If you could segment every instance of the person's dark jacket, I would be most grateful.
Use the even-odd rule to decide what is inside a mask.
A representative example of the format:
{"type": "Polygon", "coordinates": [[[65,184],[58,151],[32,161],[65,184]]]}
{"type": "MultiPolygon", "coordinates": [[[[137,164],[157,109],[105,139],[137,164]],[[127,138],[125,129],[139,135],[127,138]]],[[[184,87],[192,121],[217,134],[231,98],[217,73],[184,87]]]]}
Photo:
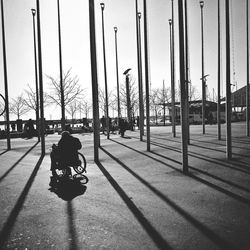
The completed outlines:
{"type": "Polygon", "coordinates": [[[65,164],[75,162],[78,160],[78,150],[82,147],[81,143],[79,139],[74,137],[70,135],[66,135],[61,138],[58,144],[58,148],[60,156],[60,160],[65,164]]]}

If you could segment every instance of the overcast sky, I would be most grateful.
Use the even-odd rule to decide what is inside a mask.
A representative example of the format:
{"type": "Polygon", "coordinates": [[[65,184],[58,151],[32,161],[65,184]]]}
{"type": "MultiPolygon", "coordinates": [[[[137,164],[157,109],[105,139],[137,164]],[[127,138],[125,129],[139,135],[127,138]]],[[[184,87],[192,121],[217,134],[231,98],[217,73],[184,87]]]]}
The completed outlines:
{"type": "MultiPolygon", "coordinates": [[[[132,68],[131,74],[137,80],[137,66],[135,12],[135,0],[96,0],[95,3],[98,70],[99,87],[104,88],[103,58],[102,44],[101,15],[100,1],[105,3],[104,15],[108,89],[115,91],[116,84],[114,25],[118,27],[118,54],[120,83],[124,82],[123,72],[128,68],[132,68]]],[[[34,60],[33,32],[31,8],[35,8],[36,0],[4,0],[6,45],[9,93],[11,99],[21,94],[28,85],[35,86],[34,60]]],[[[60,0],[62,44],[62,58],[64,71],[72,68],[72,75],[78,75],[80,84],[85,90],[86,98],[91,99],[91,80],[90,61],[88,0],[60,0]]],[[[171,0],[148,0],[148,23],[151,88],[161,87],[164,79],[166,87],[170,87],[169,38],[169,27],[168,20],[171,16],[171,0]]],[[[44,81],[44,90],[48,91],[48,80],[45,75],[59,76],[57,9],[57,0],[41,0],[40,4],[42,40],[42,53],[44,81]]],[[[239,88],[246,84],[246,0],[231,0],[232,11],[231,16],[232,26],[232,69],[235,73],[235,80],[239,88]]],[[[209,74],[208,81],[208,90],[212,96],[213,89],[217,92],[217,0],[204,0],[204,22],[205,74],[209,74]]],[[[201,28],[199,0],[188,0],[188,14],[190,57],[190,70],[192,83],[201,94],[201,28]]],[[[221,1],[222,56],[223,70],[222,82],[223,94],[225,96],[225,38],[224,34],[225,26],[225,13],[224,9],[225,1],[221,1]]],[[[174,0],[175,10],[175,35],[176,85],[178,85],[179,74],[178,63],[178,29],[177,0],[174,0]]],[[[0,38],[0,93],[4,94],[2,43],[0,38]]],[[[45,110],[45,115],[47,119],[60,117],[60,113],[56,113],[54,109],[45,110]]],[[[138,0],[139,11],[143,12],[142,5],[143,0],[138,0]]],[[[34,118],[34,114],[29,115],[34,118]]],[[[234,80],[232,72],[232,81],[234,80]]]]}

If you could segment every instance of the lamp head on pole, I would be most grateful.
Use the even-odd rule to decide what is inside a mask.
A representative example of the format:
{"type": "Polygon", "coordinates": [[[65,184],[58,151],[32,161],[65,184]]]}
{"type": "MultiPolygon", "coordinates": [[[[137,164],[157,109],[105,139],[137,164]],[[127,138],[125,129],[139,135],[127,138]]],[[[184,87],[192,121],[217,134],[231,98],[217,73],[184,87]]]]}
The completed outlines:
{"type": "Polygon", "coordinates": [[[172,23],[172,19],[169,19],[168,21],[170,26],[172,23]]]}
{"type": "Polygon", "coordinates": [[[117,29],[119,28],[115,27],[114,28],[115,33],[119,30],[117,29]]]}
{"type": "Polygon", "coordinates": [[[32,15],[35,16],[36,14],[36,9],[31,9],[32,15]]]}
{"type": "Polygon", "coordinates": [[[141,12],[136,13],[138,14],[138,17],[140,20],[141,16],[141,12]]]}
{"type": "Polygon", "coordinates": [[[125,75],[129,74],[128,73],[131,69],[132,68],[127,68],[129,69],[125,70],[123,74],[125,75]]]}
{"type": "Polygon", "coordinates": [[[104,3],[100,3],[101,9],[104,10],[105,4],[104,3]]]}
{"type": "Polygon", "coordinates": [[[200,6],[202,9],[204,5],[204,1],[200,1],[200,6]]]}

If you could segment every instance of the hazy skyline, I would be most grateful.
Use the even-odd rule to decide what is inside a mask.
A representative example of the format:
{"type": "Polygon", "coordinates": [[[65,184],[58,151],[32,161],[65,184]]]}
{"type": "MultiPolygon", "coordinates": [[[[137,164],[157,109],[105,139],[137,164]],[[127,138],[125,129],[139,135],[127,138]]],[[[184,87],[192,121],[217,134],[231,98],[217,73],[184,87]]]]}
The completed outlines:
{"type": "MultiPolygon", "coordinates": [[[[98,72],[99,87],[104,88],[103,58],[102,43],[100,2],[105,2],[104,16],[108,87],[109,91],[115,90],[116,86],[114,26],[118,26],[118,52],[120,85],[124,82],[123,72],[128,68],[132,68],[131,73],[137,82],[137,66],[135,12],[135,0],[110,0],[102,1],[95,1],[98,72]]],[[[36,7],[36,0],[14,0],[10,1],[4,0],[6,46],[9,94],[10,99],[19,96],[28,85],[35,87],[33,30],[31,9],[36,7]]],[[[72,67],[72,74],[78,75],[80,84],[86,93],[86,98],[91,99],[91,79],[90,62],[88,0],[60,0],[63,68],[65,72],[72,67]]],[[[166,87],[170,87],[169,38],[169,27],[168,20],[171,16],[171,0],[148,0],[148,23],[150,70],[151,88],[161,88],[164,79],[166,87]]],[[[44,85],[44,91],[48,91],[48,80],[45,75],[59,77],[57,6],[57,0],[42,0],[40,4],[44,85]]],[[[232,84],[233,82],[233,69],[235,72],[235,80],[239,88],[245,86],[246,82],[246,0],[231,0],[232,12],[231,18],[232,24],[232,84]]],[[[212,93],[213,88],[217,94],[217,0],[204,0],[204,46],[205,74],[209,74],[207,83],[209,92],[212,93]]],[[[199,0],[187,0],[188,8],[188,16],[190,56],[190,70],[192,83],[201,94],[201,28],[199,0]]],[[[222,81],[223,95],[225,95],[225,38],[224,34],[225,28],[224,22],[225,18],[225,13],[224,9],[225,1],[221,1],[222,61],[222,81]]],[[[175,12],[175,40],[176,86],[178,86],[179,73],[178,64],[178,18],[177,1],[174,0],[175,12]]],[[[0,93],[4,94],[2,43],[2,34],[0,44],[0,93]]],[[[45,110],[45,118],[60,118],[60,112],[55,113],[54,109],[45,110]]],[[[143,13],[142,0],[138,0],[139,11],[143,13]]],[[[142,38],[143,36],[143,18],[142,20],[142,38]]],[[[29,116],[35,116],[32,112],[29,116]]],[[[11,119],[17,119],[11,115],[11,119]]]]}

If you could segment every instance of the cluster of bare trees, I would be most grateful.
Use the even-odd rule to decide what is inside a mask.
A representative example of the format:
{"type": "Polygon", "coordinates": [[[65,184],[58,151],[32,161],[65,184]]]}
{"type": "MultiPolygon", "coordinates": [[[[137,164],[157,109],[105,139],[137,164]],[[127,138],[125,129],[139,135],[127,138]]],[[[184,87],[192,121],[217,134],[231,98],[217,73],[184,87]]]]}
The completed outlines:
{"type": "MultiPolygon", "coordinates": [[[[64,101],[66,111],[70,116],[72,120],[78,116],[79,118],[86,117],[87,119],[92,107],[92,103],[83,96],[84,89],[80,86],[78,76],[72,76],[71,69],[68,69],[63,75],[64,101]]],[[[12,99],[10,103],[10,113],[14,114],[18,120],[24,115],[32,111],[36,112],[37,107],[36,96],[36,91],[28,84],[26,90],[17,97],[12,99]]],[[[166,108],[171,102],[171,89],[163,84],[163,88],[152,88],[150,92],[150,106],[151,114],[156,118],[160,115],[165,117],[166,108]]],[[[48,92],[44,92],[44,106],[46,107],[55,105],[60,107],[62,102],[61,102],[60,79],[47,75],[48,83],[48,92]]],[[[130,103],[133,117],[139,115],[139,107],[138,88],[135,79],[130,75],[129,83],[130,103]]],[[[108,105],[111,112],[111,116],[115,117],[118,112],[117,93],[115,89],[108,92],[108,105]]],[[[127,110],[127,91],[125,81],[120,87],[120,98],[121,112],[123,116],[127,116],[126,112],[127,110]]],[[[106,107],[105,102],[105,93],[103,89],[99,88],[99,106],[102,113],[104,116],[106,107]]],[[[197,90],[195,87],[191,87],[189,92],[190,96],[190,100],[195,100],[200,97],[197,90]]],[[[176,94],[176,101],[179,101],[179,92],[177,89],[176,94]]],[[[145,102],[145,95],[144,97],[144,104],[145,102]]]]}
{"type": "MultiPolygon", "coordinates": [[[[91,107],[90,102],[85,99],[83,95],[84,88],[83,90],[79,84],[79,80],[77,76],[72,76],[71,69],[68,69],[63,75],[64,100],[66,112],[70,115],[72,119],[76,116],[76,112],[79,112],[81,118],[83,114],[87,117],[91,107]]],[[[36,91],[28,84],[26,89],[17,97],[12,99],[10,103],[10,113],[15,114],[18,120],[24,115],[32,111],[36,112],[37,106],[36,95],[36,91]]],[[[44,107],[53,106],[61,106],[60,79],[47,75],[49,91],[44,93],[44,107]]]]}

